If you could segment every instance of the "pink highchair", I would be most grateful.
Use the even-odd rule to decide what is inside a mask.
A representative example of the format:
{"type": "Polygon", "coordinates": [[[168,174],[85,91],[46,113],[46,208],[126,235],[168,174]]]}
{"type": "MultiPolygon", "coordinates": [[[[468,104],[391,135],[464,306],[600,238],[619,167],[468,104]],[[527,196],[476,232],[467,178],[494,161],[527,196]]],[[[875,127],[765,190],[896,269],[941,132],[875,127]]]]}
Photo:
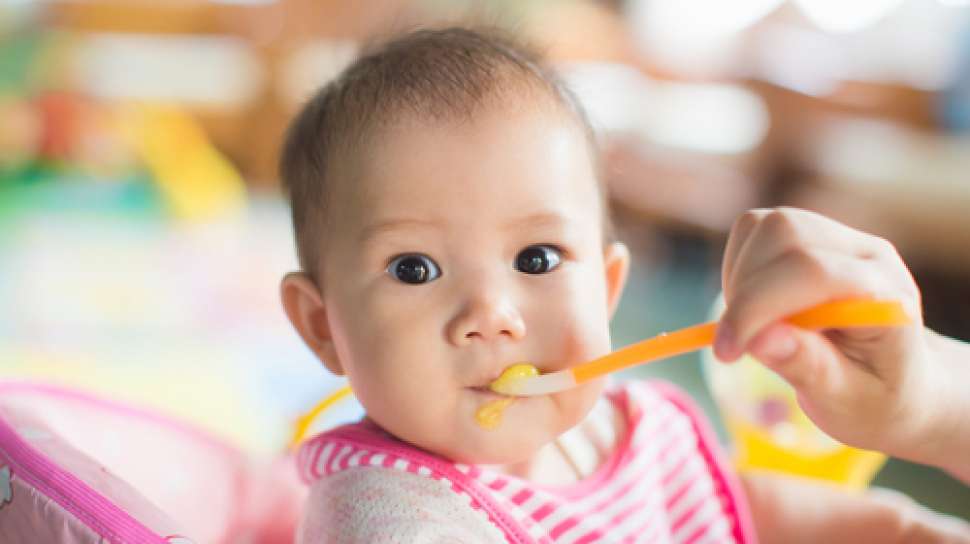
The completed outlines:
{"type": "Polygon", "coordinates": [[[160,544],[291,543],[306,490],[299,481],[291,457],[263,463],[193,427],[153,413],[61,387],[31,383],[0,381],[0,542],[15,544],[156,543],[160,544]]]}

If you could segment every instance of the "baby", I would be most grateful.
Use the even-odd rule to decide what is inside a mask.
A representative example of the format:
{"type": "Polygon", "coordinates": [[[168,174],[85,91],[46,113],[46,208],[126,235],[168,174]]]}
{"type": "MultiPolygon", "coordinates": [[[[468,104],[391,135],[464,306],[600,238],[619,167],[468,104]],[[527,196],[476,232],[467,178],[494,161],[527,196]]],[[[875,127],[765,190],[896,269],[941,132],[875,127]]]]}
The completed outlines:
{"type": "MultiPolygon", "coordinates": [[[[300,448],[300,472],[312,486],[299,536],[301,542],[746,542],[831,540],[864,534],[874,542],[903,541],[915,527],[938,533],[963,531],[961,527],[934,528],[911,507],[770,477],[737,480],[699,413],[683,395],[666,385],[639,382],[609,389],[598,379],[568,391],[514,401],[494,430],[476,424],[476,411],[498,397],[487,386],[509,365],[526,362],[552,373],[610,352],[608,323],[623,289],[630,260],[625,246],[613,239],[592,131],[575,99],[537,59],[506,38],[463,28],[410,33],[359,59],[308,103],[290,127],[281,162],[282,177],[291,199],[301,271],[287,275],[281,287],[285,312],[303,339],[331,372],[346,376],[367,414],[363,421],[320,434],[300,448]],[[806,515],[783,501],[801,497],[814,502],[806,515]]],[[[853,358],[879,352],[881,369],[903,356],[897,348],[921,345],[923,331],[845,333],[833,339],[771,325],[788,313],[824,300],[858,294],[901,299],[919,316],[918,295],[903,267],[882,242],[812,214],[783,210],[750,213],[732,233],[725,271],[728,312],[717,350],[729,360],[752,345],[808,392],[808,412],[846,441],[888,447],[919,438],[918,424],[888,442],[853,430],[854,409],[880,423],[870,431],[880,432],[907,407],[881,414],[878,403],[891,396],[872,383],[815,383],[807,373],[786,369],[803,352],[853,358]],[[828,244],[818,256],[838,264],[827,269],[811,262],[813,239],[828,244]],[[841,266],[854,255],[861,255],[859,266],[841,266]],[[858,384],[866,395],[845,399],[858,384]]]]}

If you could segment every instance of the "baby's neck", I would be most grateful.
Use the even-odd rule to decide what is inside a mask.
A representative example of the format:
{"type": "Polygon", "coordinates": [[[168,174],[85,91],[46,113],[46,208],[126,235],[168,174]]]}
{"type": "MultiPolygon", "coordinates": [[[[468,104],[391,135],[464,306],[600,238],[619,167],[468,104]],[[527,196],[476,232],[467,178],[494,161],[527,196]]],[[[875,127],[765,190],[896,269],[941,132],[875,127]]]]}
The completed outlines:
{"type": "Polygon", "coordinates": [[[490,466],[489,468],[543,485],[566,485],[577,482],[591,475],[604,463],[608,460],[625,434],[626,428],[625,419],[612,402],[604,398],[593,409],[585,420],[539,450],[527,460],[511,464],[490,466]]]}

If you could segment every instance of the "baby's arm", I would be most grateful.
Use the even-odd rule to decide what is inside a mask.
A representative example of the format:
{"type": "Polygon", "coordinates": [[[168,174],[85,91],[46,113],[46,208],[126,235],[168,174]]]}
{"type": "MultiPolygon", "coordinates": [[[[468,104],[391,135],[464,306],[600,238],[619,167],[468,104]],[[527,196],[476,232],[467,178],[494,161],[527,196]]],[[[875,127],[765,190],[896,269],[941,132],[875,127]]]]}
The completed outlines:
{"type": "Polygon", "coordinates": [[[920,543],[931,544],[939,543],[970,544],[970,525],[958,519],[938,514],[928,510],[902,495],[893,491],[876,489],[857,494],[851,494],[831,485],[798,478],[766,473],[746,473],[741,478],[748,498],[759,539],[762,544],[797,544],[801,543],[852,544],[863,542],[886,544],[920,543]]]}
{"type": "Polygon", "coordinates": [[[725,255],[722,278],[727,306],[719,327],[715,350],[721,360],[733,360],[748,351],[794,386],[802,409],[821,428],[844,443],[942,467],[970,483],[970,424],[964,414],[970,413],[970,396],[966,396],[966,384],[970,382],[970,347],[935,335],[923,327],[919,289],[892,244],[809,211],[785,209],[753,210],[745,214],[732,229],[725,255]],[[893,328],[842,329],[817,332],[798,329],[780,322],[784,317],[815,304],[848,297],[868,297],[901,301],[913,321],[910,326],[893,328]]]}
{"type": "Polygon", "coordinates": [[[428,544],[442,542],[494,543],[505,542],[503,535],[483,514],[475,510],[448,487],[431,478],[395,470],[369,467],[347,470],[331,475],[314,483],[304,508],[303,519],[298,530],[297,544],[326,544],[335,542],[356,544],[383,543],[409,543],[428,544]]]}

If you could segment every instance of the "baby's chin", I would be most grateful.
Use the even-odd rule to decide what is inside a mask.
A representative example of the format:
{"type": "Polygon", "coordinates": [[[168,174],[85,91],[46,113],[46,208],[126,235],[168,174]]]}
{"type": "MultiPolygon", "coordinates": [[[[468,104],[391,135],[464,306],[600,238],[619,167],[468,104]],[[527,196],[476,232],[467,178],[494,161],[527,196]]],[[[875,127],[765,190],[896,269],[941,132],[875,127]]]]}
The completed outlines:
{"type": "Polygon", "coordinates": [[[586,417],[602,390],[603,382],[596,380],[571,390],[549,396],[518,399],[505,410],[497,426],[488,430],[476,422],[476,411],[492,398],[476,394],[464,397],[465,403],[454,412],[463,415],[446,417],[430,425],[428,421],[391,416],[387,418],[385,430],[405,441],[454,462],[469,464],[487,464],[492,465],[518,463],[528,460],[560,435],[579,423],[586,417]]]}
{"type": "Polygon", "coordinates": [[[528,461],[543,448],[551,443],[560,435],[581,421],[585,409],[575,414],[565,414],[556,410],[550,410],[547,405],[545,410],[526,411],[506,413],[499,424],[494,429],[485,429],[470,421],[468,428],[460,442],[448,444],[448,451],[441,451],[440,454],[454,461],[467,464],[508,464],[528,461]]]}
{"type": "Polygon", "coordinates": [[[503,433],[498,429],[488,431],[483,430],[459,446],[447,452],[438,453],[455,462],[467,464],[500,465],[518,463],[529,460],[542,448],[553,441],[554,436],[537,436],[521,437],[519,432],[503,433]]]}

